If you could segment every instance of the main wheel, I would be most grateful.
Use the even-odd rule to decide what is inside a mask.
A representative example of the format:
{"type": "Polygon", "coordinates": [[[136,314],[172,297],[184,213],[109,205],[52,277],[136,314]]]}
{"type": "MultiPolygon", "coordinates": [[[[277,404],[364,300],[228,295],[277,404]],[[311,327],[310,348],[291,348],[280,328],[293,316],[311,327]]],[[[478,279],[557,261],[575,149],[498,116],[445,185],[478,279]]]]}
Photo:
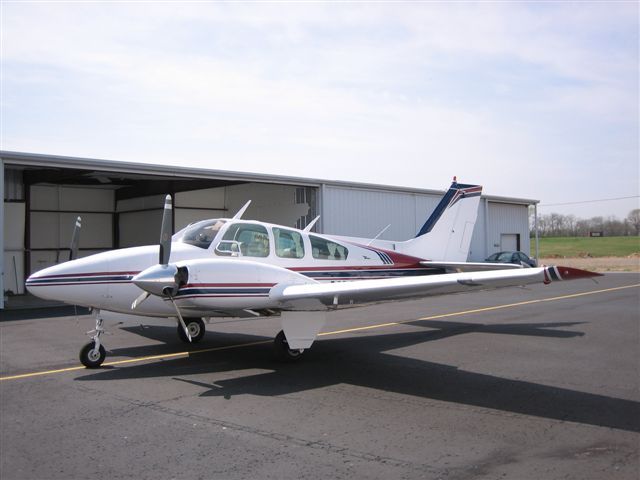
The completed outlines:
{"type": "Polygon", "coordinates": [[[284,362],[292,362],[297,361],[301,358],[303,354],[303,350],[297,349],[290,349],[285,335],[283,331],[280,331],[276,336],[274,340],[274,353],[277,360],[284,362]]]}
{"type": "MultiPolygon", "coordinates": [[[[204,336],[206,332],[205,325],[201,318],[185,318],[185,324],[189,333],[191,337],[191,343],[196,343],[200,341],[204,336]]],[[[177,331],[179,337],[184,343],[189,343],[189,340],[184,331],[182,325],[178,324],[177,331]]]]}
{"type": "Polygon", "coordinates": [[[100,367],[104,360],[106,356],[106,352],[102,344],[97,350],[95,347],[95,342],[91,341],[84,346],[81,350],[79,354],[79,358],[81,362],[85,367],[90,368],[96,368],[100,367]]]}

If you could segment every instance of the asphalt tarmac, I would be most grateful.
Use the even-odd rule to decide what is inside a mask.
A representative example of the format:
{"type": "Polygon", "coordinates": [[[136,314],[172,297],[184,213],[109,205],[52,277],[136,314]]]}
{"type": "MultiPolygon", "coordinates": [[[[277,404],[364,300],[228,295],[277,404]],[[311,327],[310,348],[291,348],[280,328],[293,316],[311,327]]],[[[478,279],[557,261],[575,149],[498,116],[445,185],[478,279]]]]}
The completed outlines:
{"type": "Polygon", "coordinates": [[[640,434],[639,347],[640,274],[620,274],[589,280],[453,295],[333,312],[319,339],[298,364],[279,364],[272,359],[271,340],[280,328],[278,319],[223,320],[209,325],[206,337],[198,345],[186,346],[177,339],[175,325],[157,320],[127,323],[112,319],[105,322],[112,335],[102,337],[109,354],[103,368],[89,371],[78,365],[77,354],[94,322],[89,315],[0,321],[0,479],[132,478],[297,479],[303,478],[466,479],[638,479],[640,434]]]}

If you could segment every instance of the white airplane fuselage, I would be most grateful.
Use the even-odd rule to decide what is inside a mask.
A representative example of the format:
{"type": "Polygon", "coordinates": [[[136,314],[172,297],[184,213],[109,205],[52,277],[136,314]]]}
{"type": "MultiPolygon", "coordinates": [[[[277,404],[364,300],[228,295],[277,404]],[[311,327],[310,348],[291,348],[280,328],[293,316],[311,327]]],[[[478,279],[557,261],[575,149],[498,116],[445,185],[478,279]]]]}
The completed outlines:
{"type": "MultiPolygon", "coordinates": [[[[437,269],[424,267],[419,262],[424,259],[376,247],[355,244],[342,239],[267,223],[232,219],[219,219],[195,223],[175,234],[172,240],[170,262],[179,265],[181,261],[204,259],[216,260],[209,263],[205,281],[199,281],[198,269],[190,269],[188,285],[181,288],[176,300],[187,315],[200,316],[199,309],[190,308],[190,299],[197,298],[201,301],[206,298],[210,316],[227,316],[234,311],[269,309],[271,305],[269,294],[270,288],[279,283],[294,284],[402,277],[438,273],[437,269]],[[219,271],[219,280],[211,281],[211,266],[219,271]],[[199,230],[210,237],[203,241],[198,240],[199,230]]],[[[143,291],[130,281],[137,274],[158,263],[158,244],[104,252],[50,267],[35,273],[27,281],[27,287],[30,292],[40,297],[113,312],[163,317],[176,315],[173,306],[163,298],[152,296],[132,311],[132,303],[143,291]]]]}

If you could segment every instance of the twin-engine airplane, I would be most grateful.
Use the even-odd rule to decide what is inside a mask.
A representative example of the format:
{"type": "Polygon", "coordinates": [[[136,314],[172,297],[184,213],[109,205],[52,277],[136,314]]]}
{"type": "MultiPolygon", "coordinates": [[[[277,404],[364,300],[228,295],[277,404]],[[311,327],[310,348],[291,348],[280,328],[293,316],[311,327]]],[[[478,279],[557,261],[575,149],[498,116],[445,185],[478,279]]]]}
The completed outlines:
{"type": "Polygon", "coordinates": [[[80,360],[87,368],[98,368],[107,354],[100,338],[104,331],[101,311],[177,319],[178,335],[183,341],[198,342],[205,334],[204,318],[281,315],[282,328],[273,341],[276,355],[281,360],[296,360],[311,346],[324,323],[328,312],[342,307],[465,291],[591,277],[599,274],[565,267],[520,268],[503,264],[473,263],[466,262],[478,210],[482,186],[458,184],[455,180],[415,238],[400,242],[323,235],[310,232],[313,223],[303,230],[261,222],[241,220],[249,202],[233,218],[206,220],[190,225],[171,236],[172,212],[171,196],[166,196],[159,247],[147,246],[121,249],[93,255],[50,267],[31,275],[26,282],[28,291],[40,297],[93,308],[97,325],[91,341],[80,350],[80,360]]]}

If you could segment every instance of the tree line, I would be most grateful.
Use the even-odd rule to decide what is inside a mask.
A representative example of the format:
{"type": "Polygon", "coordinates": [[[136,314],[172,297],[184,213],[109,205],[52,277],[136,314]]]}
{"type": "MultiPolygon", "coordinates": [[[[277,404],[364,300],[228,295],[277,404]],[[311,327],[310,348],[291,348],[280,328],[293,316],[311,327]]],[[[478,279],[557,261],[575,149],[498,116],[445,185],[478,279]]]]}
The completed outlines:
{"type": "MultiPolygon", "coordinates": [[[[635,236],[640,235],[640,209],[634,209],[622,220],[615,216],[610,216],[606,217],[598,216],[587,219],[578,218],[574,215],[565,215],[557,213],[553,213],[538,215],[538,231],[540,236],[547,237],[571,237],[588,236],[593,232],[598,232],[604,236],[635,236]]],[[[532,235],[535,235],[535,213],[532,207],[529,212],[530,228],[532,235]]]]}

